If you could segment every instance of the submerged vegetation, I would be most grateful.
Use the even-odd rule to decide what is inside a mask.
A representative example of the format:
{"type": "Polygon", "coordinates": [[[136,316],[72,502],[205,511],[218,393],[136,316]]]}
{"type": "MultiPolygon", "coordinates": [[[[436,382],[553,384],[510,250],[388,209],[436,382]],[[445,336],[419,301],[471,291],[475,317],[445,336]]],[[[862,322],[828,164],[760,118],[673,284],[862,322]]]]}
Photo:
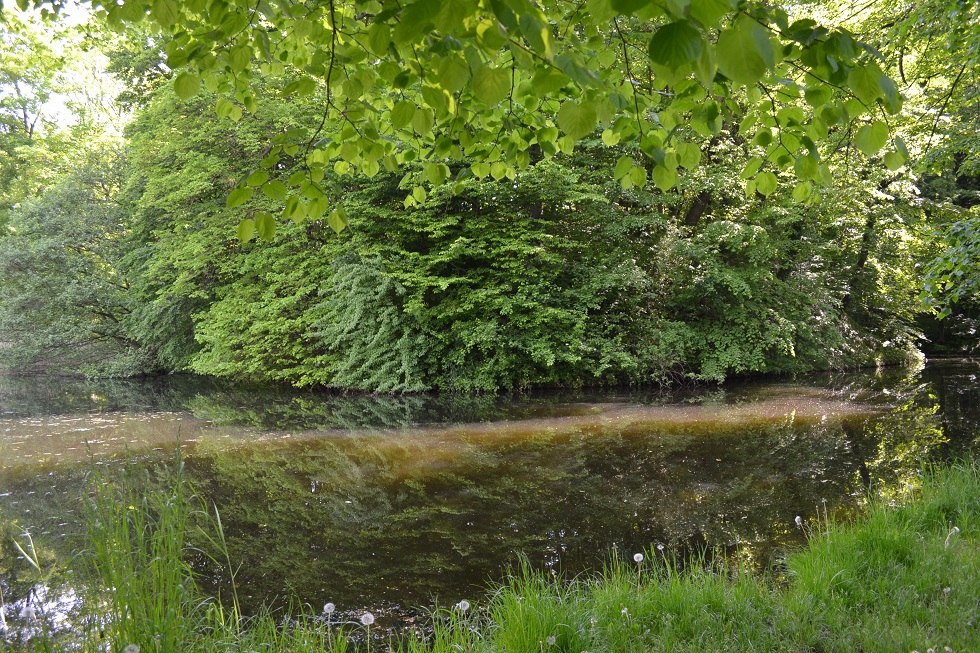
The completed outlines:
{"type": "MultiPolygon", "coordinates": [[[[522,567],[486,597],[435,610],[426,624],[395,632],[379,626],[371,612],[350,613],[329,602],[322,610],[302,607],[286,617],[265,612],[249,617],[239,612],[235,582],[222,602],[204,594],[194,578],[205,557],[235,577],[235,562],[227,557],[219,511],[201,505],[182,478],[172,479],[172,490],[141,494],[138,490],[97,482],[92,495],[85,548],[74,564],[87,589],[74,618],[85,627],[47,633],[44,612],[26,613],[8,623],[25,637],[16,648],[39,651],[197,651],[343,652],[353,647],[412,652],[505,651],[791,651],[974,651],[980,644],[976,598],[980,593],[980,470],[973,462],[924,473],[920,487],[909,488],[901,501],[871,499],[865,513],[853,523],[838,523],[823,516],[791,525],[806,531],[807,548],[790,553],[763,575],[741,569],[735,559],[677,559],[661,546],[624,558],[614,555],[602,573],[564,580],[522,567]],[[204,545],[188,546],[191,530],[204,545]]],[[[31,544],[24,544],[23,555],[39,573],[44,573],[31,544]]]]}

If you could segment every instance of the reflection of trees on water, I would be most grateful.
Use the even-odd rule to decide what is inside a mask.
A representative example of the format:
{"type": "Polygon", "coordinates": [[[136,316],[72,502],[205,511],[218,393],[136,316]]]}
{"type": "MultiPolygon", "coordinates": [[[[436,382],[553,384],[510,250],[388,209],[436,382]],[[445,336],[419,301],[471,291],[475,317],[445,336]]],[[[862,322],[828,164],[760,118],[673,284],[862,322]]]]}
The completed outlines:
{"type": "Polygon", "coordinates": [[[773,543],[794,538],[793,518],[812,513],[823,498],[832,506],[847,502],[860,488],[854,433],[863,427],[838,421],[798,421],[789,417],[731,430],[694,425],[671,432],[641,432],[635,426],[546,430],[521,438],[496,438],[485,430],[458,439],[362,437],[274,443],[210,451],[199,448],[187,466],[205,493],[221,507],[225,527],[232,533],[232,556],[243,561],[238,584],[260,590],[257,600],[273,595],[298,596],[315,604],[327,600],[361,606],[381,601],[424,604],[437,594],[443,604],[461,598],[463,592],[496,577],[523,552],[538,566],[552,565],[570,573],[595,567],[614,545],[632,552],[662,541],[674,551],[706,546],[747,548],[764,562],[773,543]]]}
{"type": "MultiPolygon", "coordinates": [[[[160,390],[144,401],[143,408],[193,409],[199,417],[230,423],[328,429],[373,424],[397,429],[392,432],[230,444],[203,440],[187,460],[188,471],[205,496],[216,503],[230,537],[231,558],[243,563],[237,580],[247,606],[293,597],[318,605],[328,600],[352,609],[396,604],[427,605],[434,595],[444,604],[471,595],[523,551],[534,565],[569,572],[596,567],[614,546],[629,553],[662,542],[673,552],[706,546],[741,549],[743,556],[765,566],[775,546],[796,541],[795,515],[812,516],[818,505],[853,506],[867,482],[884,491],[905,486],[927,460],[968,450],[976,442],[980,404],[975,378],[979,365],[962,364],[921,374],[837,376],[824,378],[834,397],[872,402],[886,409],[881,415],[820,419],[786,415],[728,423],[723,419],[652,426],[640,422],[555,419],[524,429],[516,422],[420,431],[396,430],[411,424],[476,422],[489,416],[509,418],[574,414],[599,397],[579,395],[575,404],[530,398],[515,404],[483,397],[444,409],[430,398],[329,397],[286,392],[279,398],[244,391],[160,390]]],[[[28,525],[55,570],[78,548],[57,537],[78,527],[77,500],[86,483],[85,468],[59,468],[40,476],[6,475],[0,494],[0,522],[6,530],[0,553],[0,586],[8,603],[25,600],[32,582],[8,537],[28,525]]],[[[720,407],[749,405],[761,392],[746,385],[689,397],[693,403],[720,407]]],[[[762,396],[793,396],[792,384],[763,385],[762,396]]],[[[106,406],[134,405],[139,397],[120,394],[104,402],[106,406]]],[[[223,579],[228,573],[199,563],[203,574],[223,579]]],[[[86,402],[73,398],[59,406],[82,410],[86,402]]],[[[168,457],[163,453],[135,461],[137,467],[168,457]]],[[[0,382],[2,400],[19,394],[0,382]]],[[[83,382],[75,390],[102,396],[83,382]]],[[[43,402],[21,405],[41,412],[43,402]]]]}

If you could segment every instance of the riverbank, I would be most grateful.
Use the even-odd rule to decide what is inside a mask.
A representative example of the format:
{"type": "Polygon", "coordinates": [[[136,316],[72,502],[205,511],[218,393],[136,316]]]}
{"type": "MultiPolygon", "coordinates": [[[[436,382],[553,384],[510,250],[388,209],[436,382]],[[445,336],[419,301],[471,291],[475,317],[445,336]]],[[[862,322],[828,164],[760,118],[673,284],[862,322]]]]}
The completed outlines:
{"type": "MultiPolygon", "coordinates": [[[[437,611],[417,635],[395,639],[365,614],[343,614],[343,606],[313,615],[309,609],[285,626],[269,615],[247,618],[201,594],[185,545],[187,532],[201,527],[203,516],[184,493],[188,488],[178,481],[172,494],[143,496],[103,490],[95,497],[86,552],[77,558],[78,574],[97,574],[100,586],[116,588],[82,604],[90,607],[98,600],[105,623],[90,614],[85,632],[49,634],[38,626],[23,650],[135,651],[224,651],[239,650],[343,652],[357,642],[411,652],[502,651],[566,652],[627,651],[965,651],[980,650],[977,598],[980,594],[980,466],[972,462],[929,473],[903,499],[873,500],[863,518],[852,524],[836,524],[820,518],[786,526],[805,530],[809,546],[786,557],[783,565],[762,576],[740,571],[734,562],[721,566],[674,560],[657,548],[630,553],[610,563],[602,574],[564,582],[523,569],[489,597],[437,611]]],[[[236,568],[233,562],[222,557],[221,521],[213,516],[206,521],[213,546],[208,564],[236,568]]]]}

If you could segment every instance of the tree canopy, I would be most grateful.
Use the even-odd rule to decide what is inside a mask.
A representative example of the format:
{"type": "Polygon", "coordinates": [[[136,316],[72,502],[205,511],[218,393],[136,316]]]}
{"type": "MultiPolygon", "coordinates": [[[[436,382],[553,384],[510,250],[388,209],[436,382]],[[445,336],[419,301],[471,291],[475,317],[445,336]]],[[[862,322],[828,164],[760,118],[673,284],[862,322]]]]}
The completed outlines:
{"type": "MultiPolygon", "coordinates": [[[[624,186],[643,186],[648,180],[664,191],[676,186],[679,174],[699,166],[703,144],[737,121],[739,131],[760,150],[741,170],[748,192],[774,193],[781,171],[797,176],[796,198],[807,199],[814,183],[830,183],[827,158],[852,143],[868,157],[882,152],[888,167],[900,168],[909,154],[902,139],[890,139],[892,118],[903,106],[897,83],[884,72],[881,54],[843,27],[824,26],[806,15],[805,7],[782,8],[753,0],[588,0],[583,2],[515,0],[334,0],[300,3],[289,0],[224,0],[220,1],[132,0],[122,3],[95,1],[92,6],[108,25],[124,30],[137,23],[149,23],[160,33],[177,95],[187,100],[204,89],[214,94],[216,115],[235,121],[259,108],[256,83],[260,77],[281,77],[284,97],[314,97],[321,114],[318,124],[270,135],[268,154],[229,196],[229,206],[238,206],[257,190],[283,201],[282,218],[298,221],[326,215],[338,231],[347,222],[341,199],[326,195],[322,182],[326,170],[371,176],[418,161],[403,181],[410,207],[432,186],[468,178],[512,178],[535,159],[572,151],[575,143],[599,130],[605,144],[634,143],[636,151],[619,159],[614,173],[624,186]],[[271,174],[283,161],[299,159],[305,169],[283,184],[271,174]]],[[[241,225],[242,237],[272,231],[272,215],[262,212],[241,225]]]]}

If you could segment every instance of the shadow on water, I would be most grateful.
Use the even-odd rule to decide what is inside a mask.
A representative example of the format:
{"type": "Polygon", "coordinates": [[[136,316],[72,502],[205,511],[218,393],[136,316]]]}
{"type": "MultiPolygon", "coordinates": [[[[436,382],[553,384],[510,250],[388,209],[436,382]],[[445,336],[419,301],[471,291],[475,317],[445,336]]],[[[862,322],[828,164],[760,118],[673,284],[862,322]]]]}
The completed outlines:
{"type": "MultiPolygon", "coordinates": [[[[196,379],[172,379],[135,383],[0,378],[0,582],[11,638],[28,605],[64,604],[48,610],[62,615],[71,608],[71,580],[58,575],[73,550],[72,538],[80,529],[79,502],[92,466],[101,466],[107,479],[169,461],[180,441],[187,474],[197,490],[220,510],[245,610],[297,600],[320,606],[328,600],[351,613],[368,608],[392,622],[412,619],[421,607],[477,598],[523,554],[536,567],[568,575],[599,568],[612,551],[684,554],[707,547],[726,551],[759,568],[778,561],[781,549],[802,543],[793,518],[814,516],[818,510],[849,511],[859,505],[868,484],[885,493],[900,494],[925,463],[975,451],[980,424],[979,363],[947,360],[922,369],[815,376],[789,381],[743,383],[664,394],[585,393],[520,397],[346,397],[234,386],[196,379]],[[25,561],[12,542],[24,542],[27,531],[37,543],[45,578],[25,561]]],[[[196,562],[204,584],[214,593],[226,593],[227,572],[202,559],[196,562]]]]}

